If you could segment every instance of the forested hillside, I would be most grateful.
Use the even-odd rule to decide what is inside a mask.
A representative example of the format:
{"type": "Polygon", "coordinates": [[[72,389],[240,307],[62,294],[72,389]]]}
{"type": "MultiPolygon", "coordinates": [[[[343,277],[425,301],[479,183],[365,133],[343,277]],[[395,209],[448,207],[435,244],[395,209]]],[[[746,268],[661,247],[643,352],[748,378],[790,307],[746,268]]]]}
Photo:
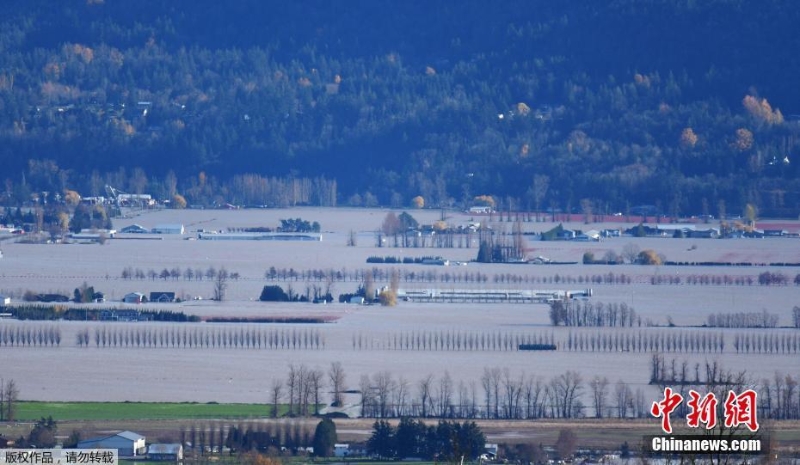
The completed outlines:
{"type": "Polygon", "coordinates": [[[0,203],[19,206],[36,194],[75,190],[84,195],[102,195],[104,183],[129,192],[146,192],[165,198],[180,192],[192,204],[376,204],[404,206],[420,195],[428,206],[468,205],[477,195],[493,195],[501,209],[590,207],[596,212],[621,211],[647,203],[670,215],[740,213],[749,202],[764,216],[797,216],[800,211],[800,53],[800,4],[777,0],[624,0],[601,2],[530,0],[485,1],[467,0],[237,1],[6,0],[0,26],[0,163],[4,182],[0,203]]]}

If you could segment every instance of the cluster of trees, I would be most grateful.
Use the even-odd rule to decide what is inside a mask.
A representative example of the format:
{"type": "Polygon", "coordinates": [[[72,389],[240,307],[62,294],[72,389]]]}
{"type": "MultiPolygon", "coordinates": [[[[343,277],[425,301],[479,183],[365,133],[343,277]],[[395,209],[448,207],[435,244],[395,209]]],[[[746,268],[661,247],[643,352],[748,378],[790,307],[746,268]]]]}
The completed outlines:
{"type": "Polygon", "coordinates": [[[86,328],[77,332],[76,343],[79,347],[91,347],[92,341],[97,348],[115,347],[174,348],[232,349],[305,350],[319,350],[325,347],[324,337],[317,330],[301,329],[267,329],[251,327],[225,328],[172,327],[136,326],[108,326],[96,327],[93,332],[86,328]]]}
{"type": "Polygon", "coordinates": [[[205,424],[194,423],[182,426],[175,439],[187,445],[186,450],[199,457],[219,453],[223,447],[229,448],[231,454],[265,454],[271,457],[283,456],[289,454],[305,455],[307,448],[313,447],[315,457],[326,457],[332,455],[334,445],[337,441],[336,425],[329,419],[325,418],[320,421],[312,432],[307,421],[269,422],[260,421],[231,424],[212,422],[205,424]]]}
{"type": "Polygon", "coordinates": [[[323,289],[319,286],[313,285],[306,286],[305,294],[300,294],[295,292],[291,285],[288,286],[286,292],[280,285],[265,285],[262,289],[259,300],[265,302],[317,302],[321,301],[328,302],[333,302],[333,297],[329,290],[330,286],[327,291],[323,293],[323,289]]]}
{"type": "Polygon", "coordinates": [[[285,415],[291,417],[303,417],[311,415],[317,415],[320,407],[324,401],[322,396],[327,388],[331,396],[329,400],[331,405],[339,406],[343,405],[342,396],[346,390],[346,374],[341,362],[332,362],[327,371],[317,367],[308,367],[303,364],[299,365],[289,364],[286,378],[273,377],[269,387],[269,401],[272,406],[271,412],[272,418],[278,418],[281,405],[286,404],[285,415]]]}
{"type": "Polygon", "coordinates": [[[278,423],[258,421],[256,422],[240,422],[236,424],[229,424],[222,422],[210,422],[206,424],[196,422],[182,425],[175,437],[170,439],[185,445],[186,454],[194,455],[198,459],[204,456],[220,453],[223,447],[230,448],[230,454],[264,453],[273,456],[281,456],[281,446],[292,452],[311,445],[311,434],[306,424],[300,421],[282,422],[278,423]]]}
{"type": "Polygon", "coordinates": [[[321,231],[321,226],[316,220],[312,223],[306,220],[302,220],[300,217],[295,219],[280,219],[281,226],[277,229],[281,232],[300,232],[302,233],[313,232],[317,233],[321,231]]]}
{"type": "Polygon", "coordinates": [[[776,328],[780,317],[776,314],[767,312],[765,308],[762,312],[739,312],[733,313],[721,312],[714,314],[710,314],[707,318],[706,325],[710,327],[737,328],[776,328]]]}
{"type": "Polygon", "coordinates": [[[485,451],[486,438],[478,426],[473,422],[440,421],[435,425],[427,425],[423,422],[412,418],[403,417],[396,427],[384,420],[379,420],[374,423],[372,433],[367,442],[367,451],[383,459],[400,459],[413,458],[427,460],[433,460],[454,463],[460,460],[474,460],[485,451]]]}
{"type": "Polygon", "coordinates": [[[60,346],[62,338],[60,327],[53,324],[32,326],[34,325],[11,325],[3,324],[0,329],[0,344],[4,347],[47,347],[60,346]]]}
{"type": "MultiPolygon", "coordinates": [[[[778,272],[771,272],[767,271],[759,274],[758,279],[759,284],[764,285],[777,285],[779,286],[788,284],[789,280],[788,276],[782,273],[778,272]]],[[[800,285],[800,272],[795,277],[794,282],[796,285],[800,285]]]]}
{"type": "Polygon", "coordinates": [[[43,417],[36,421],[27,438],[23,436],[16,440],[13,447],[24,448],[52,448],[56,446],[57,442],[58,424],[51,416],[43,417]]]}
{"type": "Polygon", "coordinates": [[[571,300],[556,300],[551,303],[549,314],[552,326],[557,326],[561,325],[568,326],[615,327],[632,327],[636,324],[642,327],[642,319],[635,311],[624,302],[620,303],[604,304],[600,302],[594,303],[587,300],[583,301],[571,300]]]}

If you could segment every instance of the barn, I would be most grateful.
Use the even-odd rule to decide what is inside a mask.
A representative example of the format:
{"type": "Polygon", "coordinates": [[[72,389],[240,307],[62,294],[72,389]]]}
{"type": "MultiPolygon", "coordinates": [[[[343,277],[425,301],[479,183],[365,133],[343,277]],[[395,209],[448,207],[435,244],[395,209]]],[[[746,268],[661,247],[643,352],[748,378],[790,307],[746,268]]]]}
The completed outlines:
{"type": "Polygon", "coordinates": [[[77,449],[118,449],[120,457],[137,457],[142,456],[146,452],[145,443],[145,437],[137,433],[129,431],[124,431],[114,435],[101,437],[92,438],[78,442],[77,449]]]}

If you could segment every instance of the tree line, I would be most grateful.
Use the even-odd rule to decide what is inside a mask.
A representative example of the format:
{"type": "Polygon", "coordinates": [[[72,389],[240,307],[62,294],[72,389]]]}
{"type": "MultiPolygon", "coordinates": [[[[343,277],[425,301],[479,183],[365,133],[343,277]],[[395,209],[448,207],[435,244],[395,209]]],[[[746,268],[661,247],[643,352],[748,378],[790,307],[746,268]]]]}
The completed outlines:
{"type": "Polygon", "coordinates": [[[390,459],[394,460],[410,458],[451,462],[462,460],[474,460],[485,451],[486,437],[474,422],[461,422],[440,420],[436,425],[427,425],[423,421],[403,416],[396,427],[384,420],[379,420],[374,423],[372,433],[367,441],[367,452],[385,460],[390,459]]]}
{"type": "Polygon", "coordinates": [[[116,348],[158,348],[233,349],[294,350],[325,350],[325,338],[318,330],[302,329],[267,329],[251,327],[205,328],[183,326],[161,327],[128,325],[124,326],[85,328],[76,333],[76,343],[77,347],[116,348]]]}
{"type": "Polygon", "coordinates": [[[12,325],[4,324],[0,330],[0,344],[4,347],[59,347],[62,340],[62,336],[60,327],[54,324],[42,325],[12,325]]]}
{"type": "MultiPolygon", "coordinates": [[[[487,283],[520,284],[598,284],[629,285],[645,283],[653,285],[735,286],[751,286],[757,283],[762,286],[775,285],[800,284],[800,274],[791,279],[782,272],[767,272],[772,278],[768,280],[760,278],[764,273],[757,276],[747,275],[707,274],[690,274],[682,276],[662,275],[646,276],[642,275],[632,276],[624,273],[582,274],[563,274],[543,275],[539,274],[497,273],[489,274],[478,271],[442,271],[431,269],[421,271],[407,268],[383,267],[375,267],[364,269],[309,269],[279,268],[272,266],[264,272],[264,279],[274,281],[308,281],[359,282],[364,280],[364,276],[369,274],[374,281],[389,281],[393,273],[397,273],[401,282],[414,283],[487,283]]],[[[399,259],[395,257],[377,257],[378,261],[382,258],[384,263],[399,264],[409,264],[407,258],[399,259]]]]}

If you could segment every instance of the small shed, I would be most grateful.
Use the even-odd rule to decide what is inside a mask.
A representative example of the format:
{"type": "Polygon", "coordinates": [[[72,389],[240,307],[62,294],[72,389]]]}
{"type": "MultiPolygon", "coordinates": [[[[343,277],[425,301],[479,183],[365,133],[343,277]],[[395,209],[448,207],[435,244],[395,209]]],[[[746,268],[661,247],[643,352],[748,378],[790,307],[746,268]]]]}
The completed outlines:
{"type": "Polygon", "coordinates": [[[5,295],[0,294],[0,305],[9,305],[11,301],[11,298],[5,295]]]}
{"type": "Polygon", "coordinates": [[[175,462],[183,460],[183,445],[176,443],[155,443],[149,445],[147,451],[148,460],[159,461],[170,461],[175,462]]]}

